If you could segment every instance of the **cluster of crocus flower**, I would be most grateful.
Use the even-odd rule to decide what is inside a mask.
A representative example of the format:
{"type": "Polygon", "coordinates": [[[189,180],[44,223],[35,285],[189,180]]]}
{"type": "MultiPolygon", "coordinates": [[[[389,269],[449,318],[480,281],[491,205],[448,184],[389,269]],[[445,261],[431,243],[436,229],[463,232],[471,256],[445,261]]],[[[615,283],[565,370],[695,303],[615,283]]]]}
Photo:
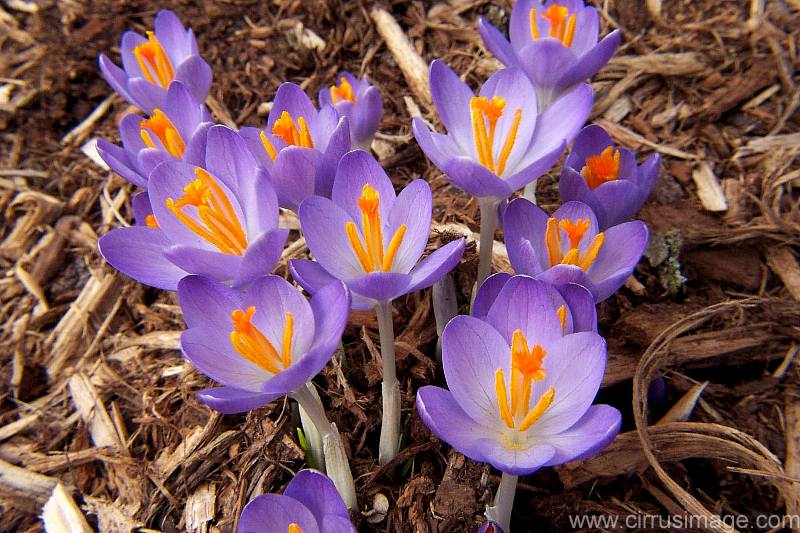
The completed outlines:
{"type": "MultiPolygon", "coordinates": [[[[382,465],[396,457],[400,442],[400,383],[396,375],[392,300],[436,284],[460,263],[466,247],[461,237],[425,255],[432,219],[432,192],[425,180],[414,180],[397,193],[391,179],[368,151],[384,112],[380,89],[344,71],[318,95],[318,108],[298,84],[284,83],[277,90],[265,127],[232,128],[215,124],[204,102],[211,85],[211,69],[199,54],[196,40],[171,11],[160,11],[147,38],[128,31],[122,38],[122,69],[101,55],[100,68],[115,91],[145,114],[130,113],[120,121],[121,147],[101,139],[97,148],[112,170],[142,190],[131,200],[135,225],[114,229],[99,240],[99,251],[112,266],[147,285],[176,292],[187,328],[181,335],[181,352],[192,365],[220,385],[197,392],[201,402],[226,415],[255,409],[287,396],[298,402],[318,469],[299,472],[282,495],[260,495],[244,508],[238,531],[354,532],[347,512],[357,504],[352,474],[336,425],[329,421],[312,381],[336,352],[351,310],[376,310],[383,363],[382,420],[378,457],[382,465]],[[290,260],[289,271],[300,288],[271,273],[281,258],[290,230],[279,227],[279,208],[296,211],[311,258],[290,260]]],[[[606,343],[597,332],[596,304],[612,295],[632,273],[648,241],[645,224],[629,220],[646,200],[659,170],[657,155],[638,165],[634,153],[618,146],[598,125],[582,128],[592,109],[593,91],[585,81],[609,59],[620,43],[618,31],[598,42],[599,17],[579,0],[523,1],[512,12],[510,44],[484,20],[478,24],[487,46],[508,66],[492,75],[475,94],[445,63],[433,61],[430,71],[431,92],[447,134],[431,131],[420,118],[413,121],[413,132],[422,150],[455,186],[478,198],[481,212],[480,261],[470,316],[453,317],[442,333],[442,358],[448,389],[422,386],[415,401],[420,415],[435,434],[472,459],[487,462],[504,472],[497,496],[480,531],[507,533],[517,476],[595,454],[613,440],[620,428],[620,413],[608,405],[592,405],[606,366],[606,343]],[[557,162],[573,139],[574,143],[561,173],[560,190],[564,204],[551,215],[524,198],[507,202],[518,189],[531,185],[557,162]],[[509,258],[518,275],[491,274],[492,242],[501,210],[509,258]]]]}
{"type": "Polygon", "coordinates": [[[591,112],[593,94],[585,82],[609,60],[621,42],[618,30],[599,41],[599,17],[596,9],[578,0],[520,0],[512,9],[509,40],[482,18],[478,26],[486,46],[506,67],[487,79],[477,95],[447,66],[436,60],[430,66],[430,90],[446,134],[434,133],[418,118],[413,125],[415,137],[428,158],[446,175],[451,184],[478,198],[481,216],[478,273],[470,316],[456,316],[445,326],[441,340],[444,371],[448,389],[426,386],[418,390],[417,407],[423,420],[435,434],[472,459],[489,463],[504,473],[482,531],[508,531],[517,476],[596,454],[615,438],[621,423],[620,413],[611,406],[591,405],[603,377],[607,354],[604,339],[596,333],[596,304],[612,296],[631,275],[647,245],[648,233],[645,223],[629,220],[647,199],[658,174],[659,156],[653,155],[639,167],[633,152],[616,146],[605,130],[593,124],[580,130],[591,112]],[[574,140],[560,177],[561,207],[551,214],[535,205],[534,182],[552,167],[574,140]],[[490,273],[497,214],[502,214],[506,248],[516,275],[490,273]],[[515,191],[525,187],[525,197],[506,203],[515,191]]]}

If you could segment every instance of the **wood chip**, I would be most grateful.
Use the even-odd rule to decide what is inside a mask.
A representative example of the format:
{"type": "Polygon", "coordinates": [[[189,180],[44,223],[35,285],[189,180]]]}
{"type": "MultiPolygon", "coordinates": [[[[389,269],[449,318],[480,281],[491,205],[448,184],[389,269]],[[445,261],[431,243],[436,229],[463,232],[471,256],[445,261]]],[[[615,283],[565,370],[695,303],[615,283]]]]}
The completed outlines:
{"type": "Polygon", "coordinates": [[[26,469],[16,466],[4,461],[0,460],[0,488],[16,494],[22,497],[32,499],[43,503],[47,501],[51,495],[58,482],[56,478],[34,473],[26,469]]]}
{"type": "Polygon", "coordinates": [[[207,533],[209,530],[209,522],[215,518],[216,491],[215,484],[205,483],[188,496],[184,510],[184,514],[185,530],[190,533],[207,533]]]}
{"type": "Polygon", "coordinates": [[[770,249],[767,253],[767,263],[776,275],[778,275],[791,295],[794,299],[800,301],[800,268],[792,250],[788,247],[783,246],[770,249]]]}
{"type": "Polygon", "coordinates": [[[704,208],[709,211],[715,212],[726,211],[728,208],[728,203],[719,181],[710,166],[705,162],[700,162],[693,171],[692,177],[697,187],[697,194],[704,208]]]}
{"type": "Polygon", "coordinates": [[[66,491],[61,483],[58,483],[54,489],[50,498],[44,506],[42,516],[46,533],[92,533],[92,530],[71,495],[66,491]]]}

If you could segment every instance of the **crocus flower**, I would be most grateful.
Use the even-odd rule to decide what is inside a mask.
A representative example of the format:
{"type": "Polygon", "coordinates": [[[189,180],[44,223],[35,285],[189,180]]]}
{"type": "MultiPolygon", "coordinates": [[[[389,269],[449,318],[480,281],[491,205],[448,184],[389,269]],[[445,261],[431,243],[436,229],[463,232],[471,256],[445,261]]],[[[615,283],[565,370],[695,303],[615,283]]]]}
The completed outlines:
{"type": "Polygon", "coordinates": [[[504,533],[503,529],[496,523],[492,521],[487,521],[478,528],[478,533],[504,533]]]}
{"type": "Polygon", "coordinates": [[[103,76],[116,92],[129,102],[150,115],[157,108],[163,108],[168,88],[171,82],[175,80],[184,83],[197,102],[201,103],[207,98],[213,76],[210,67],[199,54],[196,40],[191,29],[185,29],[173,11],[161,10],[156,16],[154,22],[154,31],[148,31],[146,38],[133,31],[124,32],[121,42],[121,56],[123,68],[118,67],[104,54],[100,54],[99,65],[103,76]]]}
{"type": "Polygon", "coordinates": [[[327,105],[333,106],[340,115],[348,118],[351,132],[351,138],[353,146],[368,151],[381,120],[383,113],[383,103],[380,89],[369,83],[366,77],[358,79],[348,72],[343,72],[338,77],[339,83],[327,88],[323,88],[319,93],[319,103],[321,108],[327,105]]]}
{"type": "Polygon", "coordinates": [[[290,269],[295,280],[312,294],[335,279],[344,280],[353,294],[353,309],[367,310],[403,295],[430,286],[458,264],[465,248],[464,238],[452,241],[419,262],[425,249],[430,231],[432,202],[430,186],[423,180],[414,180],[398,196],[380,164],[364,151],[356,150],[345,155],[338,166],[331,199],[313,195],[302,202],[298,211],[302,231],[314,260],[294,260],[290,262],[290,269]]]}
{"type": "Polygon", "coordinates": [[[606,344],[602,337],[591,331],[573,333],[573,313],[546,283],[517,275],[509,281],[497,297],[485,320],[470,316],[456,316],[446,327],[443,334],[443,364],[448,390],[433,386],[422,387],[417,393],[417,408],[423,420],[436,435],[465,455],[477,461],[485,462],[512,476],[528,474],[546,466],[552,466],[596,454],[611,442],[620,430],[621,414],[609,405],[591,405],[601,383],[606,363],[606,344]]]}
{"type": "Polygon", "coordinates": [[[241,287],[258,277],[270,273],[280,256],[289,230],[278,228],[278,208],[276,196],[267,173],[260,168],[241,138],[232,130],[223,126],[214,126],[209,129],[204,168],[177,161],[164,161],[152,171],[146,188],[153,216],[146,215],[145,207],[137,206],[137,217],[145,216],[146,224],[114,229],[99,240],[100,252],[112,266],[142,283],[167,290],[175,290],[179,280],[189,274],[200,274],[241,287]]]}
{"type": "Polygon", "coordinates": [[[515,191],[536,180],[556,162],[566,146],[579,131],[590,113],[593,97],[591,88],[584,83],[572,89],[544,112],[537,115],[535,104],[537,97],[534,87],[521,70],[515,68],[503,69],[492,75],[482,87],[478,96],[443,62],[435,61],[430,66],[430,83],[433,99],[448,134],[444,135],[431,132],[421,119],[414,118],[413,131],[419,145],[435,165],[447,175],[453,185],[475,196],[496,198],[498,202],[505,199],[515,191]]]}
{"type": "Polygon", "coordinates": [[[330,479],[323,474],[314,470],[306,469],[299,471],[285,489],[283,495],[269,494],[256,497],[245,506],[239,519],[238,533],[357,533],[350,520],[349,514],[345,505],[330,479]]]}
{"type": "Polygon", "coordinates": [[[589,205],[597,216],[600,229],[603,230],[629,220],[641,207],[647,199],[657,178],[660,165],[660,154],[654,154],[638,167],[635,156],[629,149],[615,147],[612,139],[600,126],[590,125],[583,129],[576,139],[562,170],[559,186],[562,202],[579,201],[589,205]]]}
{"type": "Polygon", "coordinates": [[[574,85],[590,78],[608,62],[619,46],[621,39],[620,30],[613,31],[598,43],[599,33],[599,14],[593,6],[585,6],[583,0],[548,0],[543,4],[538,0],[519,0],[512,10],[509,28],[510,42],[493,26],[482,18],[479,23],[479,31],[487,48],[505,65],[522,68],[537,89],[539,111],[543,111],[574,85]]]}
{"type": "Polygon", "coordinates": [[[135,185],[145,188],[151,171],[161,162],[168,160],[182,160],[195,165],[202,165],[205,157],[207,131],[213,125],[210,115],[204,105],[198,104],[185,85],[179,82],[173,82],[167,91],[162,108],[156,108],[150,118],[145,118],[132,112],[123,118],[120,124],[121,147],[102,139],[98,140],[97,147],[99,154],[112,170],[135,185]]]}
{"type": "Polygon", "coordinates": [[[339,342],[348,317],[350,300],[346,287],[341,283],[333,283],[319,290],[310,304],[296,288],[278,276],[268,275],[255,280],[244,293],[218,282],[199,276],[187,276],[178,285],[178,298],[188,330],[181,334],[181,350],[194,367],[223,386],[200,391],[197,396],[211,408],[226,414],[246,411],[269,403],[298,389],[319,373],[331,357],[339,342]]]}
{"type": "Polygon", "coordinates": [[[502,307],[492,309],[498,301],[499,296],[505,292],[505,296],[499,300],[498,307],[507,304],[507,293],[522,290],[536,290],[548,295],[556,307],[559,319],[562,323],[562,329],[567,332],[597,331],[597,317],[596,306],[591,292],[583,286],[573,283],[569,283],[556,287],[524,275],[513,276],[507,273],[501,272],[488,277],[477,291],[471,307],[471,315],[482,320],[499,324],[498,313],[502,312],[502,307]]]}
{"type": "Polygon", "coordinates": [[[302,200],[311,195],[330,197],[337,164],[342,156],[350,150],[351,142],[347,117],[341,117],[332,106],[324,106],[318,111],[304,91],[297,84],[285,83],[279,87],[269,114],[265,131],[250,127],[241,129],[240,133],[262,166],[271,173],[281,206],[295,211],[302,200]]]}
{"type": "Polygon", "coordinates": [[[576,283],[589,289],[597,302],[603,301],[621,287],[634,270],[647,244],[648,232],[646,225],[639,220],[613,226],[600,233],[596,217],[589,206],[580,202],[567,202],[551,216],[540,208],[524,199],[516,199],[510,203],[504,218],[504,228],[509,258],[516,272],[536,277],[558,286],[568,283],[576,283]]]}

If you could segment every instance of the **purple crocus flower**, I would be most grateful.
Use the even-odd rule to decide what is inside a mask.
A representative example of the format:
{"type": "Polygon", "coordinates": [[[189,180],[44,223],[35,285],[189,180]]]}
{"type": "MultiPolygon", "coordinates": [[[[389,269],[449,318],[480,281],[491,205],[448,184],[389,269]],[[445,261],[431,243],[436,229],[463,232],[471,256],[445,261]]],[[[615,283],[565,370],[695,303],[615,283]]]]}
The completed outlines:
{"type": "Polygon", "coordinates": [[[397,196],[390,180],[378,162],[364,151],[356,150],[345,155],[338,166],[331,199],[313,195],[302,202],[298,212],[302,230],[309,248],[316,261],[304,260],[290,260],[290,269],[295,280],[312,294],[336,278],[345,281],[353,294],[353,309],[367,310],[403,295],[430,286],[457,265],[465,249],[464,239],[452,241],[418,262],[426,247],[430,230],[432,203],[430,186],[423,180],[414,180],[397,196]]]}
{"type": "Polygon", "coordinates": [[[430,68],[430,85],[434,102],[448,133],[444,135],[430,131],[421,119],[414,118],[413,131],[419,145],[435,165],[447,175],[453,185],[475,196],[496,198],[498,202],[505,199],[515,191],[536,180],[556,162],[566,146],[580,130],[590,113],[593,97],[592,89],[584,83],[572,89],[543,113],[537,114],[535,110],[536,94],[534,87],[521,70],[516,68],[503,69],[492,75],[482,87],[478,96],[442,61],[434,61],[430,68]]]}
{"type": "Polygon", "coordinates": [[[279,87],[269,114],[265,131],[250,127],[241,129],[240,133],[262,166],[271,173],[281,207],[296,211],[302,199],[312,195],[330,197],[337,164],[341,158],[351,147],[349,124],[346,117],[341,117],[332,106],[324,106],[318,111],[304,91],[297,84],[285,83],[279,87]]]}
{"type": "Polygon", "coordinates": [[[579,201],[589,205],[597,216],[600,229],[603,230],[626,221],[636,214],[647,199],[658,176],[660,165],[660,154],[652,154],[642,165],[637,166],[635,155],[629,150],[615,147],[613,140],[600,126],[590,125],[583,129],[576,139],[562,170],[559,186],[562,202],[579,201]]]}
{"type": "Polygon", "coordinates": [[[269,494],[256,497],[245,506],[239,519],[238,533],[357,533],[350,520],[347,509],[331,480],[322,473],[309,469],[299,471],[285,489],[283,495],[269,494]]]}
{"type": "MultiPolygon", "coordinates": [[[[482,320],[491,322],[497,319],[498,309],[492,310],[500,295],[505,291],[515,291],[534,288],[549,296],[556,307],[558,316],[565,332],[575,333],[584,331],[597,332],[597,318],[596,305],[590,291],[583,286],[573,283],[569,283],[556,287],[524,275],[513,275],[502,272],[493,275],[486,279],[477,291],[471,309],[471,315],[482,320]]],[[[500,305],[504,305],[500,299],[500,305]]]]}
{"type": "Polygon", "coordinates": [[[327,105],[334,107],[339,114],[348,118],[351,132],[352,146],[368,151],[378,128],[383,114],[383,103],[380,89],[369,83],[366,77],[358,79],[349,72],[343,72],[338,77],[339,83],[328,88],[323,88],[319,93],[319,103],[321,108],[327,105]]]}
{"type": "Polygon", "coordinates": [[[129,102],[150,115],[157,108],[163,108],[170,83],[175,80],[184,83],[198,103],[202,103],[208,95],[212,78],[211,68],[199,54],[196,40],[191,29],[185,29],[173,11],[161,10],[156,16],[154,22],[154,31],[148,31],[146,38],[133,31],[124,32],[121,42],[121,56],[123,68],[118,67],[104,54],[100,54],[99,65],[103,76],[116,92],[129,102]]]}
{"type": "Polygon", "coordinates": [[[616,225],[600,233],[596,217],[589,206],[580,202],[567,202],[551,216],[541,209],[525,199],[516,199],[509,204],[504,216],[504,228],[508,253],[513,267],[518,273],[530,275],[558,286],[568,283],[576,283],[589,289],[597,302],[603,301],[621,287],[634,270],[648,242],[648,228],[642,221],[634,221],[616,225]]]}
{"type": "Polygon", "coordinates": [[[621,39],[620,30],[613,31],[598,43],[599,33],[599,14],[593,6],[585,6],[583,0],[547,0],[544,4],[537,0],[519,0],[512,10],[509,28],[510,43],[497,29],[484,19],[479,21],[479,31],[487,48],[505,65],[522,68],[537,89],[539,111],[543,111],[574,85],[590,78],[608,62],[619,46],[621,39]]]}
{"type": "Polygon", "coordinates": [[[183,353],[193,366],[223,386],[201,390],[197,396],[210,407],[225,414],[242,412],[265,405],[302,387],[322,370],[331,357],[339,342],[349,314],[350,299],[344,283],[333,283],[319,290],[310,304],[294,286],[278,276],[270,275],[256,279],[244,293],[202,276],[188,276],[178,284],[178,298],[188,330],[181,334],[181,345],[183,353]]]}
{"type": "Polygon", "coordinates": [[[552,466],[596,454],[611,442],[620,430],[621,416],[618,410],[606,405],[591,405],[602,380],[606,362],[606,342],[594,331],[574,332],[574,313],[547,283],[516,275],[503,287],[483,320],[470,316],[456,316],[445,328],[442,339],[444,372],[449,390],[433,386],[422,387],[417,393],[417,408],[423,420],[433,432],[463,454],[477,461],[485,462],[512,476],[528,474],[546,466],[552,466]]]}
{"type": "Polygon", "coordinates": [[[99,240],[100,253],[115,268],[145,284],[174,291],[180,279],[189,274],[201,274],[242,288],[257,277],[270,273],[279,259],[289,230],[278,228],[278,210],[277,199],[268,174],[260,168],[243,141],[234,131],[222,125],[209,128],[204,168],[177,161],[164,161],[154,169],[147,184],[147,193],[153,216],[148,216],[144,200],[136,200],[137,220],[146,219],[145,225],[114,229],[99,240]]]}
{"type": "Polygon", "coordinates": [[[102,139],[98,140],[97,147],[99,154],[112,170],[135,185],[145,188],[151,171],[160,163],[167,160],[182,160],[195,165],[202,165],[205,157],[207,131],[213,124],[209,113],[203,104],[198,104],[185,85],[176,81],[171,84],[166,92],[162,108],[156,108],[148,119],[132,112],[123,118],[120,124],[121,147],[102,139]]]}

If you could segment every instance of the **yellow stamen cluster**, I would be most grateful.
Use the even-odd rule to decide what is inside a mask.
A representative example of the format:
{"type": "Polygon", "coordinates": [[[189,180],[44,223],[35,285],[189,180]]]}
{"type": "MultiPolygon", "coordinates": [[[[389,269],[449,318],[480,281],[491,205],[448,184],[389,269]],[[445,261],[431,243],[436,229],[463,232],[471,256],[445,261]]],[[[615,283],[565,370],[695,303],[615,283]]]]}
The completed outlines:
{"type": "Polygon", "coordinates": [[[154,214],[151,213],[146,216],[145,221],[145,225],[148,227],[157,228],[161,227],[160,226],[154,214]]]}
{"type": "Polygon", "coordinates": [[[576,221],[564,220],[558,221],[555,217],[548,218],[545,239],[551,266],[559,264],[577,265],[585,271],[593,264],[604,242],[604,233],[598,233],[582,255],[579,246],[590,225],[589,219],[580,219],[576,221]],[[561,240],[561,230],[563,230],[570,242],[570,247],[567,253],[563,255],[561,240]]]}
{"type": "Polygon", "coordinates": [[[366,183],[362,189],[362,194],[358,201],[358,205],[362,215],[362,225],[364,240],[363,245],[355,223],[351,221],[346,223],[345,229],[352,248],[363,269],[367,273],[377,271],[389,272],[402,242],[407,229],[406,223],[397,228],[384,254],[382,223],[379,210],[380,200],[378,191],[366,183]]]}
{"type": "Polygon", "coordinates": [[[161,110],[156,108],[150,118],[142,121],[140,124],[140,135],[145,145],[151,148],[156,148],[155,144],[151,136],[152,132],[161,142],[164,148],[172,155],[177,158],[181,158],[185,150],[185,143],[177,129],[172,122],[161,110]]]}
{"type": "Polygon", "coordinates": [[[345,76],[341,76],[339,86],[334,85],[330,87],[332,101],[335,104],[343,100],[349,101],[353,103],[357,102],[352,86],[345,76]]]}
{"type": "Polygon", "coordinates": [[[174,70],[171,62],[165,51],[153,32],[149,31],[147,33],[148,40],[133,49],[133,53],[144,76],[150,83],[158,84],[162,88],[167,89],[170,83],[174,78],[174,70]]]}
{"type": "MultiPolygon", "coordinates": [[[[570,15],[567,7],[556,4],[552,4],[542,13],[542,17],[548,20],[550,24],[548,36],[556,39],[562,42],[566,47],[570,47],[573,43],[576,24],[576,14],[570,15]]],[[[540,34],[537,21],[537,8],[532,8],[529,14],[532,38],[536,40],[540,38],[540,34]]]]}
{"type": "Polygon", "coordinates": [[[538,421],[551,404],[555,394],[555,389],[551,387],[537,402],[531,409],[530,405],[532,385],[534,381],[541,381],[547,376],[542,365],[546,352],[540,345],[536,344],[530,350],[525,335],[518,329],[512,334],[511,356],[510,401],[506,386],[505,375],[501,368],[497,369],[495,375],[495,385],[500,417],[509,429],[516,429],[521,432],[525,431],[538,421]]]}
{"type": "Polygon", "coordinates": [[[497,123],[502,116],[506,106],[506,102],[501,96],[495,96],[490,99],[486,97],[472,97],[470,103],[470,109],[472,121],[474,141],[479,163],[500,177],[505,170],[507,161],[515,142],[523,111],[519,108],[515,111],[514,118],[498,158],[495,161],[494,152],[494,145],[497,123]]]}
{"type": "Polygon", "coordinates": [[[172,198],[167,198],[165,202],[167,208],[186,226],[192,231],[216,247],[222,252],[228,254],[243,255],[247,247],[247,238],[236,213],[229,199],[218,183],[208,172],[201,168],[196,168],[194,174],[198,177],[183,188],[184,195],[176,201],[172,198]],[[198,220],[184,210],[189,206],[195,207],[198,220]]]}
{"type": "Polygon", "coordinates": [[[604,183],[618,179],[619,175],[620,161],[620,151],[610,146],[602,150],[601,154],[587,157],[586,163],[581,172],[589,188],[593,190],[604,183]]]}
{"type": "Polygon", "coordinates": [[[231,314],[233,329],[229,336],[231,344],[238,353],[247,360],[257,365],[268,372],[276,374],[290,366],[292,362],[291,351],[294,328],[293,316],[291,312],[286,312],[281,350],[280,355],[267,337],[251,322],[256,309],[253,305],[244,310],[240,309],[234,310],[231,314]]]}
{"type": "Polygon", "coordinates": [[[295,523],[290,523],[292,524],[289,524],[287,533],[304,533],[301,527],[295,523]]]}

